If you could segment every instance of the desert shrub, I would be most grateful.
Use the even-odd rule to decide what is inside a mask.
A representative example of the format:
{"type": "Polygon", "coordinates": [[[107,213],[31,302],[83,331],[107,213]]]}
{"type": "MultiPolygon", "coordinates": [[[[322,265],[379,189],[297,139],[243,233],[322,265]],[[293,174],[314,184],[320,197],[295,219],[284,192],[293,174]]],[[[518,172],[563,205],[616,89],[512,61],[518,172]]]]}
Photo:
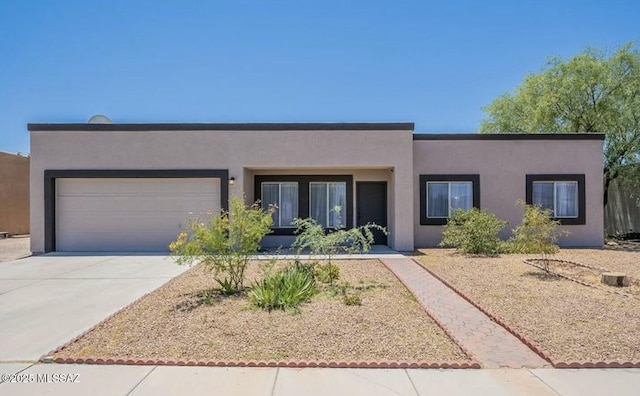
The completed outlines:
{"type": "Polygon", "coordinates": [[[567,234],[567,231],[563,231],[558,229],[560,222],[552,219],[550,210],[541,207],[537,205],[529,205],[519,200],[518,205],[524,206],[524,214],[522,222],[513,231],[513,237],[505,244],[507,250],[513,253],[524,253],[541,254],[545,271],[549,272],[549,256],[555,253],[559,250],[558,243],[558,238],[567,234]]]}
{"type": "Polygon", "coordinates": [[[202,262],[208,270],[213,271],[215,280],[219,285],[223,294],[232,294],[244,290],[245,271],[251,256],[257,253],[260,243],[264,236],[271,232],[273,207],[264,211],[257,202],[249,206],[245,205],[243,201],[237,198],[232,198],[230,211],[224,211],[218,215],[214,215],[208,223],[201,222],[196,219],[190,221],[190,230],[181,232],[175,241],[169,246],[178,264],[191,264],[197,261],[202,262]]]}
{"type": "Polygon", "coordinates": [[[476,208],[468,210],[458,210],[454,211],[444,228],[442,241],[439,246],[452,247],[466,254],[494,255],[499,253],[501,242],[498,236],[499,231],[506,226],[507,222],[500,220],[492,213],[480,210],[476,208]]]}
{"type": "Polygon", "coordinates": [[[297,236],[292,245],[299,253],[303,250],[308,249],[311,255],[319,255],[326,256],[327,262],[331,264],[331,257],[339,253],[353,253],[368,252],[374,242],[374,238],[372,230],[376,229],[382,231],[385,235],[389,234],[385,228],[375,224],[369,224],[355,228],[349,229],[340,228],[326,232],[324,228],[313,219],[309,218],[302,219],[297,217],[292,224],[297,228],[295,232],[297,236]]]}
{"type": "Polygon", "coordinates": [[[338,266],[330,262],[323,264],[316,264],[316,278],[321,282],[326,284],[333,285],[335,280],[339,279],[340,270],[338,266]]]}
{"type": "Polygon", "coordinates": [[[307,301],[316,294],[316,290],[313,265],[309,264],[304,264],[297,261],[294,264],[279,270],[273,272],[260,281],[256,281],[249,292],[249,299],[254,306],[268,310],[279,309],[296,308],[302,303],[307,301]]]}

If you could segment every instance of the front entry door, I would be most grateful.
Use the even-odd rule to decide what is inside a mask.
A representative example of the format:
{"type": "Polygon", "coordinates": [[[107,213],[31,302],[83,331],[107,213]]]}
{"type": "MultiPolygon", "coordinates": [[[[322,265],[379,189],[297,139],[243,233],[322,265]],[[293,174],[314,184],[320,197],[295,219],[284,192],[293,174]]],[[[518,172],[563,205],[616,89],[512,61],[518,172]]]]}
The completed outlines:
{"type": "MultiPolygon", "coordinates": [[[[375,223],[383,227],[387,226],[387,182],[356,182],[357,226],[365,225],[368,223],[375,223]]],[[[374,244],[387,245],[387,237],[380,231],[374,229],[373,233],[375,240],[374,244]]]]}

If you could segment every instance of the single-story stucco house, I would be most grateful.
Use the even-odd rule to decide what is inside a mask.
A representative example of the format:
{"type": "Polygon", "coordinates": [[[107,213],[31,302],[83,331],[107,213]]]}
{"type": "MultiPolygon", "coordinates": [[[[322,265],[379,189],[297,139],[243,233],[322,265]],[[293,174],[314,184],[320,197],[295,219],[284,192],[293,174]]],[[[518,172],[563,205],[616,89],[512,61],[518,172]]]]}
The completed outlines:
{"type": "Polygon", "coordinates": [[[279,205],[272,234],[264,240],[265,246],[287,245],[293,239],[292,218],[311,216],[329,228],[341,224],[350,227],[373,222],[389,227],[389,236],[377,235],[377,242],[400,251],[439,245],[443,226],[452,209],[477,207],[491,211],[514,226],[521,221],[523,209],[515,204],[520,199],[548,206],[571,234],[561,242],[567,246],[603,246],[603,134],[416,134],[413,123],[269,123],[225,124],[213,123],[139,124],[84,123],[78,124],[28,124],[31,135],[31,251],[166,251],[168,243],[188,224],[188,218],[227,209],[230,196],[244,197],[247,203],[258,200],[279,205]]]}

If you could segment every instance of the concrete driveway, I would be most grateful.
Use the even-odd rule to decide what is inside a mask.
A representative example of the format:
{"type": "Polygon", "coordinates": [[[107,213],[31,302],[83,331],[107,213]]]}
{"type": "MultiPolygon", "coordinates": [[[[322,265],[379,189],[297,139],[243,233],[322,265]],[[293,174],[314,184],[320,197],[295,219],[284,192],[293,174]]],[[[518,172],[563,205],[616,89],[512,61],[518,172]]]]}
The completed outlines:
{"type": "Polygon", "coordinates": [[[45,255],[28,257],[20,260],[0,262],[0,362],[33,361],[85,331],[108,316],[188,269],[177,265],[168,255],[138,254],[67,254],[53,253],[45,255]]]}

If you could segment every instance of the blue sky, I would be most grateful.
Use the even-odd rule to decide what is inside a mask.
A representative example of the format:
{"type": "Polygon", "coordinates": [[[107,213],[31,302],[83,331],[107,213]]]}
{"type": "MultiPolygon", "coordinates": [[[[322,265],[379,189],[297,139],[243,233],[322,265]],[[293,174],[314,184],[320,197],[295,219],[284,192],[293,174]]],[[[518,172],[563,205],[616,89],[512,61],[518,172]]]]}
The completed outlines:
{"type": "Polygon", "coordinates": [[[549,56],[569,57],[591,46],[611,51],[629,41],[640,41],[640,1],[554,0],[526,1],[304,1],[206,1],[202,0],[142,1],[0,0],[0,150],[29,152],[28,122],[86,122],[92,114],[105,114],[115,122],[342,122],[415,121],[417,132],[474,132],[482,117],[481,109],[497,96],[516,87],[527,74],[541,70],[549,56]]]}

